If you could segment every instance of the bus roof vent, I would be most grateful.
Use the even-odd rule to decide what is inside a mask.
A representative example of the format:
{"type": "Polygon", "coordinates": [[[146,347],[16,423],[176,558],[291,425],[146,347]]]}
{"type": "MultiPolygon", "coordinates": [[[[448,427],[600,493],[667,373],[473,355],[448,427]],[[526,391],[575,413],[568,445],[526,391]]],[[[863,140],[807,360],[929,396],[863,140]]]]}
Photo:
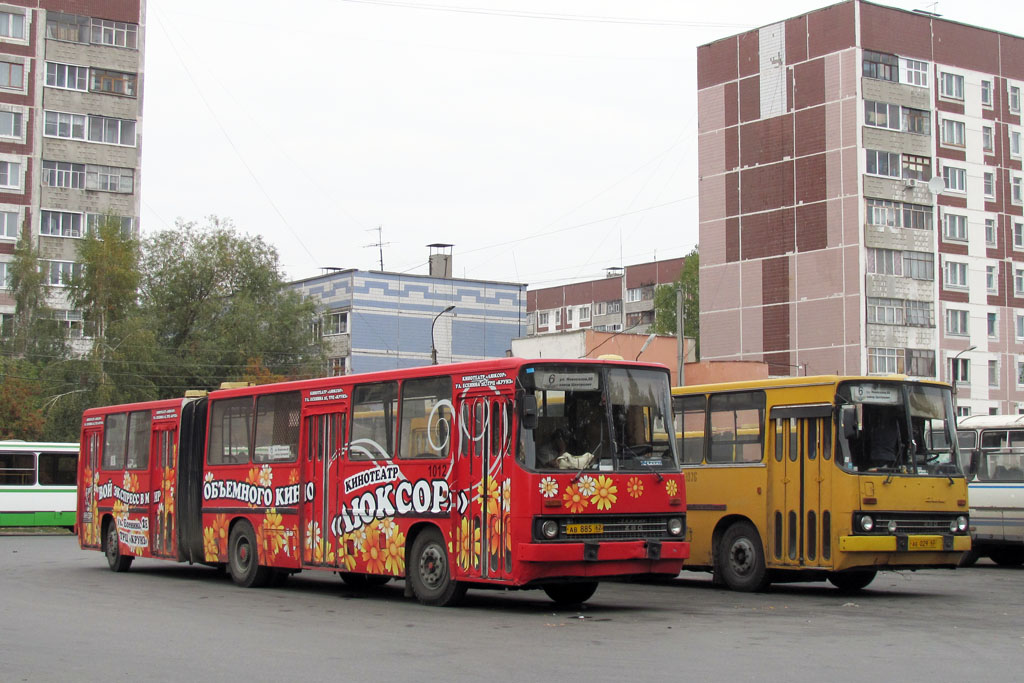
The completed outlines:
{"type": "Polygon", "coordinates": [[[234,382],[222,382],[219,388],[223,390],[224,389],[232,389],[250,387],[256,385],[252,382],[236,381],[234,382]]]}
{"type": "Polygon", "coordinates": [[[202,398],[208,395],[208,391],[204,390],[186,390],[184,397],[187,398],[202,398]]]}

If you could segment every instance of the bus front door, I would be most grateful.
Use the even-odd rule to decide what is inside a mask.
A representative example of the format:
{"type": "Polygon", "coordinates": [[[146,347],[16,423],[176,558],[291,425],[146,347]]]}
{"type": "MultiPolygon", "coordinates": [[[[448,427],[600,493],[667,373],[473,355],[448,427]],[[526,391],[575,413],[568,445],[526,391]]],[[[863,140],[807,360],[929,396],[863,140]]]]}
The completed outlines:
{"type": "Polygon", "coordinates": [[[80,467],[82,474],[79,482],[78,495],[78,531],[81,547],[99,548],[101,544],[99,523],[100,519],[97,509],[97,500],[95,488],[98,476],[100,461],[100,448],[102,433],[101,429],[90,429],[84,433],[82,443],[82,453],[86,460],[80,467]]]}
{"type": "Polygon", "coordinates": [[[150,461],[152,468],[154,503],[151,508],[150,532],[151,536],[150,551],[156,557],[177,558],[176,530],[174,525],[176,501],[177,459],[177,434],[178,422],[154,423],[150,446],[151,448],[150,461]]]}
{"type": "Polygon", "coordinates": [[[772,463],[771,502],[767,524],[769,542],[765,550],[767,563],[783,568],[825,567],[830,565],[831,550],[830,543],[831,432],[831,407],[804,406],[797,408],[776,409],[772,411],[775,445],[775,456],[772,463]]]}
{"type": "Polygon", "coordinates": [[[345,413],[334,412],[310,416],[306,420],[306,447],[302,461],[302,480],[300,529],[303,564],[312,566],[337,565],[341,553],[345,552],[342,542],[342,530],[337,519],[340,496],[342,446],[345,442],[345,413]]]}

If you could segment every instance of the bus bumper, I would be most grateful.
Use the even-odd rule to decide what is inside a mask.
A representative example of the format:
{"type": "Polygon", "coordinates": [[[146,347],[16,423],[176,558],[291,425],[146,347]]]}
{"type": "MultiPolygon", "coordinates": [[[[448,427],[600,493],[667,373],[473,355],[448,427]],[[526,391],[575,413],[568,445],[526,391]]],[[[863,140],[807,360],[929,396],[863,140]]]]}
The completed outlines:
{"type": "Polygon", "coordinates": [[[670,559],[683,560],[689,557],[690,544],[685,541],[654,541],[639,540],[635,541],[592,541],[573,543],[550,543],[546,544],[522,543],[518,545],[516,558],[525,562],[570,562],[632,560],[655,560],[670,559]]]}
{"type": "Polygon", "coordinates": [[[839,549],[844,552],[962,552],[970,550],[971,546],[970,536],[955,536],[951,534],[941,535],[918,535],[840,536],[839,549]]]}

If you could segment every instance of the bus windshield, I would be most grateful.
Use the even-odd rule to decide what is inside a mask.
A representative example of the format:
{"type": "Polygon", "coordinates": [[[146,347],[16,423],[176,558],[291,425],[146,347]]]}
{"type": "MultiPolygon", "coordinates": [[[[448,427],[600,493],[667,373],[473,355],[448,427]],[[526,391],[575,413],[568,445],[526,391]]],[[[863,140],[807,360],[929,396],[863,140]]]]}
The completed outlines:
{"type": "Polygon", "coordinates": [[[670,393],[667,373],[642,368],[558,365],[525,367],[519,377],[526,394],[535,396],[537,407],[537,422],[534,428],[522,427],[520,442],[520,459],[528,468],[542,470],[669,471],[678,469],[674,438],[671,428],[670,393]]]}
{"type": "Polygon", "coordinates": [[[950,388],[919,384],[876,381],[858,381],[841,384],[837,393],[838,412],[837,439],[839,447],[835,462],[846,471],[866,473],[887,473],[918,476],[962,476],[957,441],[952,436],[955,432],[950,388]]]}

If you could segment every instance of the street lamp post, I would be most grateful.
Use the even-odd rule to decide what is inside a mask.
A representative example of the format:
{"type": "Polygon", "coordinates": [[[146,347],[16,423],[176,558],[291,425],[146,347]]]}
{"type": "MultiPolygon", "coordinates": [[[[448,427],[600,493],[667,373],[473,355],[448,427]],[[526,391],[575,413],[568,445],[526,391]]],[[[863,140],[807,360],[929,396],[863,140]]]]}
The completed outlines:
{"type": "Polygon", "coordinates": [[[434,330],[437,320],[443,315],[455,309],[455,305],[449,305],[434,317],[431,328],[431,365],[437,365],[437,352],[434,340],[434,330]]]}

